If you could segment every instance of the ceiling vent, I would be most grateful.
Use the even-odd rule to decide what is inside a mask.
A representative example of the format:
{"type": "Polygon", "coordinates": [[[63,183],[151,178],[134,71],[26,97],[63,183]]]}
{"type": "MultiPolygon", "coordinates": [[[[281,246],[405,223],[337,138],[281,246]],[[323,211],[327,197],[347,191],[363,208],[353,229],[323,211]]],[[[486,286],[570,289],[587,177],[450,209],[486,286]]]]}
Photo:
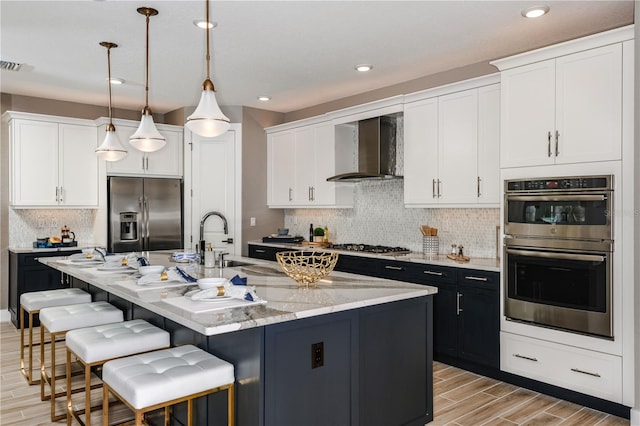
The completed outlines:
{"type": "Polygon", "coordinates": [[[22,64],[8,61],[0,60],[0,69],[4,70],[15,71],[19,71],[22,66],[22,64]]]}

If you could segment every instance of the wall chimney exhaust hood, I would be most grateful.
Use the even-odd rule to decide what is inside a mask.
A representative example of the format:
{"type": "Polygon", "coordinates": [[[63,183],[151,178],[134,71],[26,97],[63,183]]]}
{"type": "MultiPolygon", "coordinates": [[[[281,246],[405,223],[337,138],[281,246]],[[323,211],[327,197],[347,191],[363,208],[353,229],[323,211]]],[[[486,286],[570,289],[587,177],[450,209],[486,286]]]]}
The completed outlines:
{"type": "Polygon", "coordinates": [[[330,182],[355,182],[366,180],[403,178],[396,174],[397,136],[397,113],[358,121],[358,171],[340,174],[326,179],[330,182]]]}

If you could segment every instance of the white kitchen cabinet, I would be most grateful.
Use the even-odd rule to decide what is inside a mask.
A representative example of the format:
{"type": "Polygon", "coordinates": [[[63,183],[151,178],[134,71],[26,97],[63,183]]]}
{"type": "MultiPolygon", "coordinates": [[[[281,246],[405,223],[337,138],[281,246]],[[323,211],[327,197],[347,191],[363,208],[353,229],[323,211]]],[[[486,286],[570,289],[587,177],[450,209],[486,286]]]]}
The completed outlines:
{"type": "MultiPolygon", "coordinates": [[[[129,144],[129,138],[137,129],[139,123],[127,120],[113,120],[120,142],[128,149],[128,154],[122,160],[115,162],[107,162],[107,175],[118,175],[135,176],[139,175],[165,177],[183,177],[183,131],[181,127],[161,124],[156,124],[157,129],[166,139],[166,144],[161,150],[150,153],[145,153],[137,150],[129,144]]],[[[100,137],[104,137],[107,121],[98,126],[100,137]]]]}
{"type": "Polygon", "coordinates": [[[500,199],[499,176],[499,84],[494,84],[470,89],[455,91],[455,87],[449,88],[454,92],[405,104],[404,119],[404,202],[407,207],[428,207],[451,206],[469,207],[498,205],[500,199]]]}
{"type": "Polygon", "coordinates": [[[340,164],[344,163],[343,158],[338,160],[336,156],[348,156],[347,152],[348,148],[337,146],[334,127],[329,121],[304,125],[280,131],[269,131],[268,140],[268,205],[273,208],[292,207],[351,207],[353,202],[353,185],[327,182],[327,178],[348,170],[340,170],[340,164]]]}
{"type": "Polygon", "coordinates": [[[587,350],[510,333],[501,332],[501,370],[521,376],[618,403],[622,403],[622,358],[618,356],[587,350]]]}
{"type": "Polygon", "coordinates": [[[620,160],[622,141],[622,46],[617,43],[503,70],[501,74],[502,94],[502,126],[501,167],[510,167],[620,160]]]}
{"type": "Polygon", "coordinates": [[[11,168],[10,177],[11,181],[10,202],[13,207],[55,207],[96,208],[98,204],[98,162],[95,152],[97,145],[97,130],[91,121],[22,113],[8,113],[9,124],[11,168]]]}

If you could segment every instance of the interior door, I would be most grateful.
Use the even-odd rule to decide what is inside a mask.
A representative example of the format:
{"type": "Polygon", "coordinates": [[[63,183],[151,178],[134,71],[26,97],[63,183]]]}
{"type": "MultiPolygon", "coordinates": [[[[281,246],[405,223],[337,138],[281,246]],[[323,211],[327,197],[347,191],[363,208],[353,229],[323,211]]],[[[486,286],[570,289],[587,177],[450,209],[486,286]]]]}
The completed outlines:
{"type": "Polygon", "coordinates": [[[192,248],[199,242],[200,226],[200,221],[207,212],[214,211],[221,213],[226,218],[229,232],[225,234],[222,219],[217,216],[210,216],[205,223],[204,232],[204,240],[215,248],[220,248],[231,254],[240,254],[240,223],[236,223],[236,193],[237,187],[236,152],[238,140],[236,130],[232,129],[215,138],[205,138],[191,133],[192,148],[191,155],[191,232],[192,248]]]}

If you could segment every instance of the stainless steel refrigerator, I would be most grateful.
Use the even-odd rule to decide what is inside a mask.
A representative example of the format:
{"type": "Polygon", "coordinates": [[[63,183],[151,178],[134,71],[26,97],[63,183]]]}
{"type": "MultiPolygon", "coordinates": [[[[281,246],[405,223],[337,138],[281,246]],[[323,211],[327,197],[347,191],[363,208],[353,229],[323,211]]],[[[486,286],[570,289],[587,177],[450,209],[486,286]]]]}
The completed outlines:
{"type": "Polygon", "coordinates": [[[181,249],[183,245],[183,185],[181,179],[122,177],[108,177],[107,187],[108,195],[108,250],[115,253],[181,249]]]}

